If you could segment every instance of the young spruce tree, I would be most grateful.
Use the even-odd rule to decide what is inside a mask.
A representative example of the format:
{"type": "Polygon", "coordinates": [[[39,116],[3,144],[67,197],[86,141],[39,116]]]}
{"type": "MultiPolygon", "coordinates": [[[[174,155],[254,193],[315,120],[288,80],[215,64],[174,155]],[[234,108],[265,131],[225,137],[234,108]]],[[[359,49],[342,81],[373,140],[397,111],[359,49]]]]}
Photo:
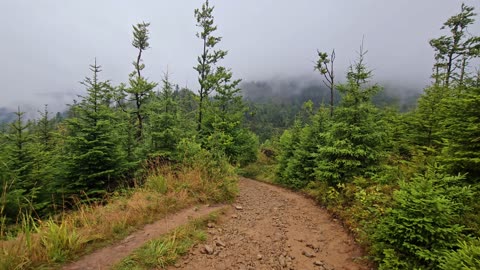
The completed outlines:
{"type": "Polygon", "coordinates": [[[372,172],[379,163],[382,155],[382,147],[384,135],[382,128],[376,118],[378,113],[371,101],[373,95],[377,93],[380,89],[377,85],[369,86],[367,84],[373,73],[368,70],[364,62],[366,52],[361,45],[358,60],[350,67],[347,73],[347,82],[336,87],[342,95],[342,99],[332,119],[332,123],[325,137],[325,144],[319,145],[317,159],[316,177],[321,181],[325,181],[331,185],[350,181],[356,176],[365,176],[367,173],[372,172]]]}
{"type": "Polygon", "coordinates": [[[213,14],[214,7],[210,7],[208,0],[200,8],[195,10],[195,15],[200,32],[196,36],[201,39],[203,44],[203,51],[198,58],[198,64],[194,69],[198,72],[200,85],[199,94],[198,116],[197,129],[203,144],[215,154],[225,155],[231,163],[245,164],[256,159],[256,153],[258,145],[258,139],[254,134],[243,127],[244,113],[246,108],[242,100],[239,87],[240,80],[234,80],[232,71],[220,65],[217,63],[227,55],[227,51],[215,49],[222,38],[212,35],[218,28],[214,25],[213,14]],[[215,93],[214,98],[209,98],[211,93],[215,93]]]}
{"type": "Polygon", "coordinates": [[[145,144],[150,157],[157,157],[165,159],[169,159],[173,158],[178,143],[184,136],[180,121],[179,110],[177,102],[174,96],[173,88],[172,84],[169,80],[168,74],[165,74],[161,91],[155,95],[147,106],[147,113],[148,117],[146,137],[148,138],[145,144]]]}
{"type": "Polygon", "coordinates": [[[116,128],[113,124],[115,122],[113,110],[108,105],[106,99],[108,98],[111,87],[108,81],[100,81],[98,77],[101,70],[99,66],[95,63],[89,67],[93,74],[91,78],[87,77],[82,83],[87,89],[87,93],[77,105],[73,109],[75,112],[75,117],[67,120],[67,125],[69,133],[66,142],[67,144],[66,149],[68,157],[67,170],[67,176],[68,182],[61,185],[69,192],[85,191],[89,196],[97,196],[104,193],[108,188],[116,185],[124,170],[124,156],[120,150],[118,142],[118,136],[116,128]]]}
{"type": "Polygon", "coordinates": [[[34,167],[35,157],[33,145],[33,137],[31,131],[32,123],[25,120],[25,113],[19,109],[15,113],[15,120],[11,122],[8,127],[3,146],[4,151],[2,154],[5,158],[0,161],[0,181],[2,192],[0,196],[2,200],[0,207],[2,207],[2,216],[5,216],[7,222],[15,219],[22,210],[31,210],[31,206],[41,184],[34,175],[34,167]]]}
{"type": "Polygon", "coordinates": [[[144,123],[146,114],[144,106],[153,95],[153,90],[157,85],[157,83],[148,81],[142,74],[145,65],[142,61],[142,53],[149,48],[149,32],[148,28],[151,24],[143,22],[133,26],[133,38],[132,45],[138,50],[137,59],[133,62],[134,70],[130,75],[129,83],[129,87],[122,87],[125,93],[130,96],[128,100],[132,103],[133,108],[131,111],[135,118],[136,138],[137,141],[141,141],[143,136],[144,128],[144,123]]]}
{"type": "Polygon", "coordinates": [[[8,141],[7,146],[8,159],[6,161],[16,177],[16,187],[23,189],[28,192],[29,191],[39,184],[32,176],[34,159],[34,153],[32,148],[33,138],[31,131],[32,123],[25,120],[25,112],[22,112],[19,107],[18,110],[15,114],[16,118],[9,126],[9,132],[7,136],[8,141]]]}
{"type": "Polygon", "coordinates": [[[215,7],[211,7],[208,0],[206,0],[200,9],[195,9],[194,13],[200,32],[197,33],[197,37],[202,40],[202,50],[201,55],[197,58],[198,64],[194,68],[198,73],[198,80],[200,87],[198,92],[199,98],[198,104],[197,129],[202,135],[204,126],[203,127],[204,116],[209,99],[209,95],[214,91],[216,86],[218,86],[220,78],[224,76],[225,69],[216,69],[216,64],[227,55],[227,51],[215,49],[215,46],[221,41],[221,37],[214,36],[214,32],[218,29],[214,22],[213,11],[215,7]]]}

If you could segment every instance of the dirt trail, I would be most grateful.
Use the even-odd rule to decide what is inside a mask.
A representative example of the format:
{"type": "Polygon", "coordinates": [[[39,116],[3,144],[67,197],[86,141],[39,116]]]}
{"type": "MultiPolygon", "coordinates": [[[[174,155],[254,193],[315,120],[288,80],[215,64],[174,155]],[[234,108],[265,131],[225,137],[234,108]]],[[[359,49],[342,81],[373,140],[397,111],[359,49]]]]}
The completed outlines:
{"type": "MultiPolygon", "coordinates": [[[[243,178],[240,182],[240,193],[234,204],[228,208],[226,215],[222,217],[217,225],[210,224],[208,230],[209,236],[206,243],[195,247],[176,264],[168,269],[220,269],[224,270],[277,269],[320,270],[343,269],[370,269],[355,259],[363,255],[361,250],[339,223],[332,219],[326,211],[318,207],[313,201],[293,192],[274,186],[243,178]]],[[[116,245],[106,247],[64,267],[65,270],[109,269],[147,241],[158,237],[174,228],[187,223],[189,219],[203,216],[221,208],[203,206],[188,209],[162,219],[129,236],[116,245]]]]}
{"type": "Polygon", "coordinates": [[[109,269],[114,265],[119,262],[125,257],[151,239],[159,238],[162,235],[177,227],[187,223],[191,219],[197,218],[205,216],[214,211],[222,208],[222,206],[209,207],[204,205],[190,208],[168,216],[154,223],[147,225],[142,229],[130,235],[120,242],[112,246],[108,246],[93,253],[85,256],[78,261],[67,265],[62,268],[65,270],[98,270],[109,269]]]}
{"type": "Polygon", "coordinates": [[[321,209],[311,200],[284,189],[255,181],[242,178],[240,182],[240,194],[236,201],[227,214],[216,227],[208,229],[209,235],[206,245],[202,244],[192,249],[190,253],[170,269],[246,269],[297,269],[301,270],[350,269],[370,269],[355,259],[363,255],[361,250],[338,222],[334,221],[325,210],[321,209]]]}

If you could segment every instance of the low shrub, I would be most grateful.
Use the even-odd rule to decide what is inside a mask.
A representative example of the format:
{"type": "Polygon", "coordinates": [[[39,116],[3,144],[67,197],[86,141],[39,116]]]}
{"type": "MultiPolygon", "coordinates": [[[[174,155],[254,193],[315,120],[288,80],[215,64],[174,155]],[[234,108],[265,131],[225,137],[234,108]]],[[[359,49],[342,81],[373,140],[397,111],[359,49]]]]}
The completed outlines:
{"type": "Polygon", "coordinates": [[[463,233],[465,228],[459,224],[459,217],[468,210],[468,206],[473,194],[470,188],[459,185],[464,178],[460,176],[451,176],[443,174],[441,168],[431,166],[424,175],[418,175],[408,182],[404,181],[400,182],[400,189],[393,194],[394,204],[380,221],[373,236],[373,251],[380,264],[379,269],[437,269],[444,252],[457,248],[459,242],[464,237],[463,233]]]}

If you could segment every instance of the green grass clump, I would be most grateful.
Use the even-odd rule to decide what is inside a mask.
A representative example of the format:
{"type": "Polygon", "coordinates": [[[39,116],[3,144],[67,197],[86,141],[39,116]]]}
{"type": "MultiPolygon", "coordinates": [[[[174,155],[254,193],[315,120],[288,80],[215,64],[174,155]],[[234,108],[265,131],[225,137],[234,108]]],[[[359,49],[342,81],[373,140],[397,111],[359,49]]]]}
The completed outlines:
{"type": "Polygon", "coordinates": [[[151,240],[135,251],[129,256],[112,268],[118,270],[137,269],[135,270],[146,269],[164,268],[175,263],[180,257],[186,254],[191,247],[198,243],[204,242],[208,236],[204,230],[208,223],[216,221],[219,216],[219,212],[215,212],[206,217],[194,220],[185,225],[178,228],[172,232],[158,239],[151,240]]]}
{"type": "Polygon", "coordinates": [[[84,241],[82,237],[77,231],[75,227],[70,225],[66,222],[62,223],[57,223],[50,219],[45,222],[44,226],[42,226],[42,230],[39,230],[39,234],[41,241],[42,246],[44,247],[50,262],[63,262],[65,261],[74,254],[83,248],[86,241],[84,241]]]}

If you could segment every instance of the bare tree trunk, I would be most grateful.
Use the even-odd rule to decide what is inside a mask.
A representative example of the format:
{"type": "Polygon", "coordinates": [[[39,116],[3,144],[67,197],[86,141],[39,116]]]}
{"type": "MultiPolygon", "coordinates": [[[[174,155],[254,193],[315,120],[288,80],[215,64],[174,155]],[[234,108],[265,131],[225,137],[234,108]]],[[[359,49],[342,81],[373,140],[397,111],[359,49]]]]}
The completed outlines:
{"type": "MultiPolygon", "coordinates": [[[[137,93],[135,93],[136,112],[137,122],[138,120],[137,135],[137,140],[140,141],[143,135],[143,118],[140,111],[142,103],[140,102],[141,94],[137,93]]],[[[137,80],[139,81],[141,77],[141,71],[140,64],[142,52],[142,49],[139,49],[139,53],[138,53],[136,65],[137,75],[137,80]]]]}
{"type": "Polygon", "coordinates": [[[330,116],[333,117],[334,103],[334,66],[335,54],[335,50],[333,50],[331,55],[330,68],[330,72],[328,72],[330,87],[330,116]]]}
{"type": "Polygon", "coordinates": [[[203,38],[203,47],[202,62],[201,64],[202,68],[200,76],[201,83],[200,84],[200,89],[199,94],[200,98],[199,101],[199,105],[198,124],[197,131],[200,132],[202,128],[203,114],[203,106],[204,98],[208,96],[206,92],[207,90],[204,85],[203,82],[205,82],[206,78],[206,73],[205,69],[207,58],[207,42],[206,38],[207,37],[203,38]]]}
{"type": "Polygon", "coordinates": [[[467,57],[468,56],[464,55],[462,60],[461,67],[461,71],[459,81],[459,85],[462,86],[463,86],[464,79],[465,75],[465,70],[467,62],[467,57]]]}

